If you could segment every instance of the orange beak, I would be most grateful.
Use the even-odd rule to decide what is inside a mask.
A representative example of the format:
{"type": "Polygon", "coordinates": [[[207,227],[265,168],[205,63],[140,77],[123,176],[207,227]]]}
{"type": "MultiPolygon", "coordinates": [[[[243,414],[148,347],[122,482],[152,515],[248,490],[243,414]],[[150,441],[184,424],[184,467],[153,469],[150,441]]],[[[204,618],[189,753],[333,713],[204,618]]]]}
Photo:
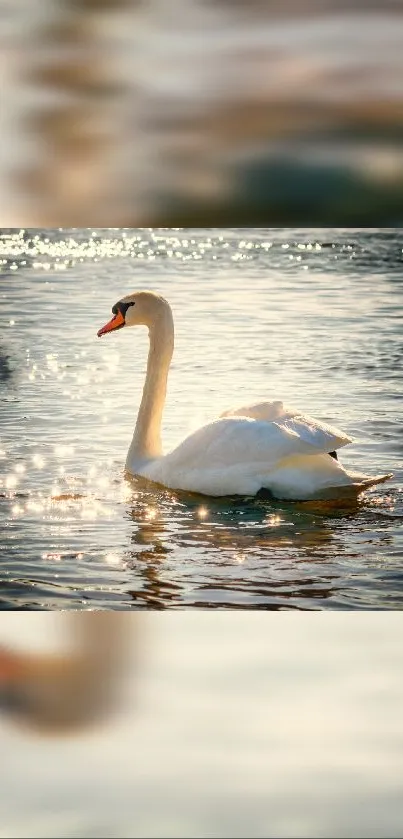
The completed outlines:
{"type": "Polygon", "coordinates": [[[97,335],[100,337],[109,332],[115,331],[125,326],[125,321],[124,317],[120,311],[106,324],[98,331],[97,335]]]}

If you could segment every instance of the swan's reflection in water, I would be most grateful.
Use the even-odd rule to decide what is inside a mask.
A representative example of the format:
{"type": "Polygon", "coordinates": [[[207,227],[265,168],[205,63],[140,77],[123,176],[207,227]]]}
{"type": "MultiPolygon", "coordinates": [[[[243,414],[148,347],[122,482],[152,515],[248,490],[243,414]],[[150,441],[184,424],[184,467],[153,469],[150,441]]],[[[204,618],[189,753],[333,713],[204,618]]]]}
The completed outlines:
{"type": "Polygon", "coordinates": [[[165,489],[138,478],[129,478],[133,495],[128,505],[128,514],[133,524],[130,547],[126,559],[139,578],[139,586],[129,592],[137,605],[158,608],[178,605],[238,608],[318,608],[321,600],[337,596],[342,586],[340,570],[333,561],[344,550],[333,523],[353,518],[361,507],[359,503],[343,507],[309,503],[294,504],[258,498],[209,498],[165,489]]]}

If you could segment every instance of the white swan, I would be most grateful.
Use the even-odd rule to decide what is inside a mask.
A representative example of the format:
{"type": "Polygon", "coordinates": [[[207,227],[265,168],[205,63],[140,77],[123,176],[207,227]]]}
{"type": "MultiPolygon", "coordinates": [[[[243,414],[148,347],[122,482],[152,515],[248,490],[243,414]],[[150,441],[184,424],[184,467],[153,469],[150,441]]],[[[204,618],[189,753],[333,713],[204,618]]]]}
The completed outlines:
{"type": "Polygon", "coordinates": [[[99,337],[127,326],[143,325],[149,328],[150,345],[146,379],[134,434],[127,456],[126,469],[129,474],[141,476],[172,489],[181,490],[212,496],[255,495],[261,490],[267,490],[278,499],[301,500],[354,497],[371,486],[387,480],[391,475],[371,476],[348,473],[336,459],[335,450],[351,442],[351,438],[336,428],[326,425],[296,411],[285,408],[282,402],[266,402],[229,411],[190,435],[176,448],[164,456],[161,443],[161,424],[166,395],[167,379],[174,347],[174,326],[171,308],[164,298],[151,292],[141,291],[122,298],[112,309],[114,318],[97,332],[99,337]]]}

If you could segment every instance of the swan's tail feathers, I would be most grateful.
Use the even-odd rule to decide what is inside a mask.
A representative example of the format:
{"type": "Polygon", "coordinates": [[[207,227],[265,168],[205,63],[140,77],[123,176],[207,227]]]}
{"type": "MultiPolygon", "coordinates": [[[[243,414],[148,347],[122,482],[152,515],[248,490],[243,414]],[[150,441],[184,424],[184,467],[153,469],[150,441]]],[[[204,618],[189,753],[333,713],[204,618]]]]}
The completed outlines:
{"type": "Polygon", "coordinates": [[[360,474],[350,474],[351,483],[343,485],[333,486],[319,490],[312,498],[312,500],[346,502],[356,502],[359,495],[374,486],[385,482],[393,477],[393,474],[381,475],[372,477],[360,474]]]}
{"type": "Polygon", "coordinates": [[[356,504],[361,493],[372,487],[390,480],[393,476],[392,474],[388,475],[377,475],[373,477],[369,477],[369,475],[358,475],[350,473],[351,483],[338,486],[334,486],[321,489],[313,496],[310,501],[303,503],[334,503],[338,506],[346,504],[356,504]]]}
{"type": "Polygon", "coordinates": [[[357,480],[353,484],[360,492],[370,488],[375,485],[383,483],[393,478],[393,472],[385,475],[380,475],[372,477],[366,476],[356,476],[357,480]]]}

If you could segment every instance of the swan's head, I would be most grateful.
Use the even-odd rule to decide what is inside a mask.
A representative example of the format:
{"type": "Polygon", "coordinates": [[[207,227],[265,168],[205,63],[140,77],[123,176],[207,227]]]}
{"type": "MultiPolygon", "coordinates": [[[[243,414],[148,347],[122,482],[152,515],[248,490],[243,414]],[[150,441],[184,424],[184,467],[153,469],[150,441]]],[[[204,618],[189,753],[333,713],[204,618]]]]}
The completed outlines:
{"type": "Polygon", "coordinates": [[[113,318],[98,331],[98,337],[102,337],[105,334],[119,330],[126,326],[131,326],[142,325],[150,327],[164,314],[170,313],[170,307],[166,300],[153,292],[141,291],[126,296],[119,300],[112,308],[113,318]]]}

